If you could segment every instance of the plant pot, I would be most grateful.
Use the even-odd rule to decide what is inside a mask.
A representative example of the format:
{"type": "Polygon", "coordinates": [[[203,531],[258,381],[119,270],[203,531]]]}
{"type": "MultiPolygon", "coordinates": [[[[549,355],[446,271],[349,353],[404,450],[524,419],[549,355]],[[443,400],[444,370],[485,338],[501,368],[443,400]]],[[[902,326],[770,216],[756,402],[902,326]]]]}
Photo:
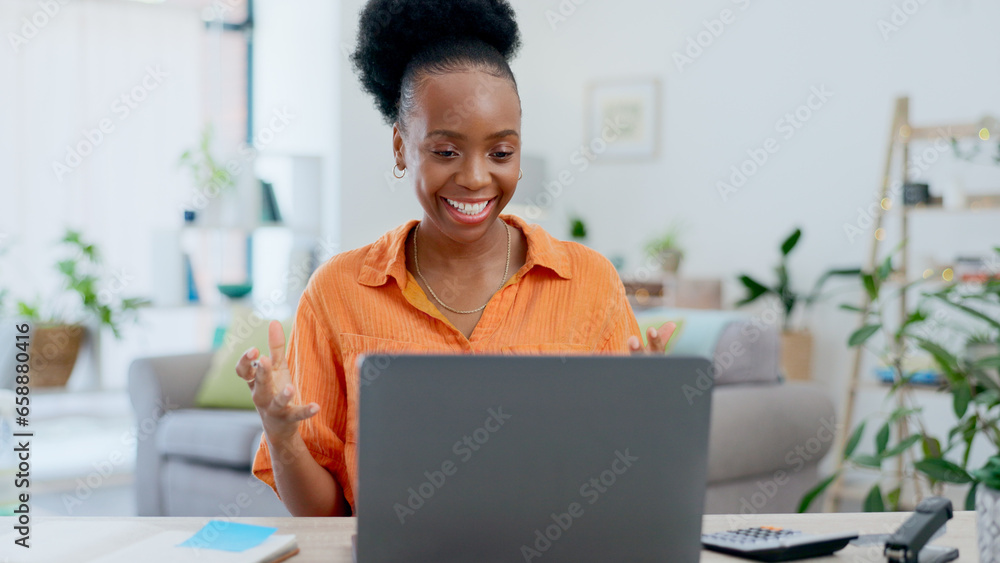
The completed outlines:
{"type": "Polygon", "coordinates": [[[683,256],[682,252],[676,249],[659,250],[656,255],[658,261],[663,272],[670,274],[677,274],[683,256]]]}
{"type": "Polygon", "coordinates": [[[981,483],[977,488],[975,501],[977,525],[977,540],[981,563],[1000,563],[1000,491],[988,487],[981,483]]]}
{"type": "Polygon", "coordinates": [[[781,343],[781,361],[782,369],[788,379],[800,381],[811,381],[811,362],[813,342],[813,338],[810,332],[806,330],[800,331],[783,331],[781,343]]]}
{"type": "Polygon", "coordinates": [[[65,386],[74,368],[83,337],[86,329],[83,325],[46,325],[35,328],[31,338],[29,365],[30,387],[60,387],[65,386]]]}

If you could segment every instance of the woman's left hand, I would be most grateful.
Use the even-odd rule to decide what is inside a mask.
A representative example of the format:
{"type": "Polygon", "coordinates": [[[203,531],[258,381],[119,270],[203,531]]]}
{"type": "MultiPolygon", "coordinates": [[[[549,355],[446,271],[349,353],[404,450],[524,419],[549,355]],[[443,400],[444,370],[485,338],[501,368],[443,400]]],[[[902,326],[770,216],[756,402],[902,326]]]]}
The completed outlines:
{"type": "Polygon", "coordinates": [[[676,329],[676,323],[669,321],[662,324],[659,328],[649,327],[647,330],[647,336],[648,346],[643,347],[641,339],[636,336],[630,336],[628,340],[628,345],[629,351],[633,354],[654,354],[663,355],[666,349],[666,345],[676,329]]]}

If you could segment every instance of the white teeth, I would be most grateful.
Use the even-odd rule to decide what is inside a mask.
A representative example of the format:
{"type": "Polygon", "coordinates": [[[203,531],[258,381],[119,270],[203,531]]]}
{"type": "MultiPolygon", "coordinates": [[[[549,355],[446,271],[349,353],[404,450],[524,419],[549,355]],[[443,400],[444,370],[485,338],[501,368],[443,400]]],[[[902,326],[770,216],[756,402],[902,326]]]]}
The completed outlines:
{"type": "Polygon", "coordinates": [[[474,215],[482,212],[489,202],[489,200],[476,204],[468,204],[459,202],[445,198],[448,203],[465,214],[474,215]]]}

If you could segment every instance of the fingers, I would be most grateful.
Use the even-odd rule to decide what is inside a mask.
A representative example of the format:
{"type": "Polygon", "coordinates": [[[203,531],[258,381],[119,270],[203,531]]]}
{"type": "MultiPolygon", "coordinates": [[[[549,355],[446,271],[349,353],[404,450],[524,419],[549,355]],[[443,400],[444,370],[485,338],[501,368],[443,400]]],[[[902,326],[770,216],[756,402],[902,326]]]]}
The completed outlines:
{"type": "Polygon", "coordinates": [[[647,330],[647,334],[650,352],[663,354],[665,352],[667,343],[671,337],[676,328],[676,324],[668,321],[658,328],[651,327],[647,330]]]}
{"type": "Polygon", "coordinates": [[[255,366],[252,365],[253,361],[257,359],[259,355],[259,351],[255,348],[251,347],[241,356],[237,363],[235,368],[237,375],[248,382],[252,382],[255,377],[255,366]]]}
{"type": "Polygon", "coordinates": [[[642,341],[639,337],[633,335],[628,338],[627,343],[628,350],[633,354],[664,354],[667,344],[676,329],[676,323],[668,321],[658,328],[650,327],[647,330],[646,341],[649,343],[644,347],[642,341]]]}
{"type": "Polygon", "coordinates": [[[308,419],[316,415],[319,411],[319,405],[316,403],[311,403],[308,405],[295,406],[289,414],[289,420],[296,421],[296,422],[308,419]]]}
{"type": "Polygon", "coordinates": [[[311,403],[307,405],[298,405],[292,404],[295,394],[295,390],[293,385],[289,383],[283,387],[281,391],[275,395],[271,402],[272,411],[280,414],[280,416],[287,421],[294,422],[303,420],[313,416],[319,411],[319,405],[316,403],[311,403]]]}
{"type": "Polygon", "coordinates": [[[286,343],[283,328],[279,321],[273,320],[269,322],[268,333],[268,342],[272,364],[275,369],[280,369],[284,366],[285,358],[285,349],[286,343]]]}

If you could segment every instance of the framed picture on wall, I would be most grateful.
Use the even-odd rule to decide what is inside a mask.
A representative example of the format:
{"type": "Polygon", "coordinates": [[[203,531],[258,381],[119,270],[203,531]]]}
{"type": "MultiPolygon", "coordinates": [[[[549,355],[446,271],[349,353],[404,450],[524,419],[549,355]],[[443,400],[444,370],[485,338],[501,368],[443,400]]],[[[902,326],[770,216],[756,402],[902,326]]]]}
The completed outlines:
{"type": "Polygon", "coordinates": [[[604,158],[643,159],[656,157],[659,149],[660,87],[658,78],[645,78],[599,81],[591,84],[587,93],[585,139],[584,145],[599,161],[604,158]]]}

